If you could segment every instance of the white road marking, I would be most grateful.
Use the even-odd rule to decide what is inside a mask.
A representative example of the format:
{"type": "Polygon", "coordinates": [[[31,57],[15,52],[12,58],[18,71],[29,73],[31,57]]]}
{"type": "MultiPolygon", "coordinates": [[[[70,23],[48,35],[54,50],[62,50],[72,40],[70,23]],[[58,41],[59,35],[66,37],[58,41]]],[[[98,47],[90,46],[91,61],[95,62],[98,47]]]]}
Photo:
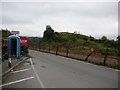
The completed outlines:
{"type": "Polygon", "coordinates": [[[30,57],[30,62],[34,72],[42,88],[46,88],[45,87],[37,73],[35,69],[31,58],[30,57]]]}
{"type": "Polygon", "coordinates": [[[26,63],[23,65],[29,65],[31,63],[26,63]]]}
{"type": "Polygon", "coordinates": [[[0,85],[0,87],[6,86],[17,83],[31,79],[35,78],[33,77],[28,77],[30,78],[25,78],[20,80],[14,81],[6,84],[0,85]]]}
{"type": "Polygon", "coordinates": [[[119,72],[120,70],[118,70],[116,69],[115,71],[119,72]]]}
{"type": "Polygon", "coordinates": [[[31,69],[22,69],[24,70],[20,70],[11,72],[11,73],[15,73],[22,72],[30,70],[31,69]]]}

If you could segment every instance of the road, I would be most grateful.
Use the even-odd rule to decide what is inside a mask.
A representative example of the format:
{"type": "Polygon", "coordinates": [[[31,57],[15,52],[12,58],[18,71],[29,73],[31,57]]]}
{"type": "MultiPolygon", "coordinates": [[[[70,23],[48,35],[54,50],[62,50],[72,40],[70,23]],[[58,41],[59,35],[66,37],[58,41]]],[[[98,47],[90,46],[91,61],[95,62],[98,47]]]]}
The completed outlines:
{"type": "Polygon", "coordinates": [[[113,69],[108,68],[101,66],[99,66],[72,59],[66,57],[58,56],[51,54],[30,50],[30,54],[32,57],[33,58],[29,59],[22,65],[17,68],[12,72],[10,74],[4,82],[3,84],[3,88],[117,88],[118,86],[118,71],[113,69]]]}

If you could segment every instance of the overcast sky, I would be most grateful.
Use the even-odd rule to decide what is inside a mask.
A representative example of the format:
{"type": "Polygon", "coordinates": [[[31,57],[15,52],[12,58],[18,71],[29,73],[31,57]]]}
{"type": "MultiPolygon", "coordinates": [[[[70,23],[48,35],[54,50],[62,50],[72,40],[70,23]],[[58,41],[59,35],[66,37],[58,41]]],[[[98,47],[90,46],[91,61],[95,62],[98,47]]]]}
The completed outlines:
{"type": "Polygon", "coordinates": [[[45,29],[46,25],[50,25],[55,31],[60,32],[72,32],[76,31],[82,34],[89,35],[87,36],[91,35],[97,38],[99,38],[103,36],[104,35],[108,37],[110,39],[114,39],[117,37],[118,33],[118,3],[116,2],[2,2],[2,28],[7,28],[10,30],[18,30],[20,31],[20,35],[29,36],[38,36],[42,37],[45,29]]]}

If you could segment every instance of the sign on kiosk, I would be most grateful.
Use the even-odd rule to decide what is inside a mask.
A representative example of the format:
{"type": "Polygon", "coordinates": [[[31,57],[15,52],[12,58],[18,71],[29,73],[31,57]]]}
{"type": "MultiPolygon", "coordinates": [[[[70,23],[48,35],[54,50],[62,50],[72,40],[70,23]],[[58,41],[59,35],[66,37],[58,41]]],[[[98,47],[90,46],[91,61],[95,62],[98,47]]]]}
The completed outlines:
{"type": "Polygon", "coordinates": [[[21,36],[20,41],[21,46],[26,46],[28,43],[28,39],[26,37],[22,37],[21,36]]]}

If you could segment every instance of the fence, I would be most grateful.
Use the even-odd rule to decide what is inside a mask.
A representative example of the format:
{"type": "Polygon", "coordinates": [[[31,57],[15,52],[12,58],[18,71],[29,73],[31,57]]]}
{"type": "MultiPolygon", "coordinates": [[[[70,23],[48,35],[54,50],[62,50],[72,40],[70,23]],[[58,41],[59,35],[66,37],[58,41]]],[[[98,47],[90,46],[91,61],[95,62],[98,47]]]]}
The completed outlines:
{"type": "Polygon", "coordinates": [[[102,65],[107,66],[113,68],[120,69],[120,65],[119,63],[120,57],[114,56],[110,56],[106,54],[106,55],[97,54],[93,52],[88,52],[72,49],[67,49],[63,47],[54,46],[48,47],[50,46],[37,46],[29,45],[29,48],[32,49],[40,51],[54,54],[63,56],[73,58],[79,60],[88,62],[93,63],[98,65],[102,65]]]}

